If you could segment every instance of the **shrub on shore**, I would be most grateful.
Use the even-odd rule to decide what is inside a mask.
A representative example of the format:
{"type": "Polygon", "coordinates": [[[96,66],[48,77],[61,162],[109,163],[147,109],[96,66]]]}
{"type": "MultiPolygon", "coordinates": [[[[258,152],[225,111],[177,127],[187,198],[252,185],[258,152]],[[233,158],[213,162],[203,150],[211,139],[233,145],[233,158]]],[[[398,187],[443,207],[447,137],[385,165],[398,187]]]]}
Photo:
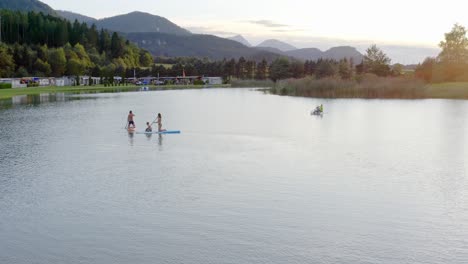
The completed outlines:
{"type": "Polygon", "coordinates": [[[381,77],[371,74],[366,74],[355,77],[355,79],[349,80],[333,77],[318,79],[312,77],[308,77],[300,79],[289,79],[278,82],[271,90],[273,94],[324,98],[391,98],[414,99],[426,97],[426,86],[424,82],[420,80],[408,77],[381,77]]]}

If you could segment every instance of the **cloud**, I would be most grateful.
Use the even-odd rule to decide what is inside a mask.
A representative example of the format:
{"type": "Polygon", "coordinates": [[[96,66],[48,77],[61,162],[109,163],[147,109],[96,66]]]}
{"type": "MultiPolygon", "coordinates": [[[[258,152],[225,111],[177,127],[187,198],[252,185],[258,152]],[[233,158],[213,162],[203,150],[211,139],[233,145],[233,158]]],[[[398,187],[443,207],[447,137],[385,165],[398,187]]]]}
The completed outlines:
{"type": "Polygon", "coordinates": [[[247,22],[249,23],[259,25],[270,28],[287,28],[291,26],[289,25],[276,23],[270,20],[251,20],[247,22]]]}
{"type": "Polygon", "coordinates": [[[273,32],[282,33],[297,32],[304,32],[307,30],[299,29],[276,29],[272,30],[273,32]]]}

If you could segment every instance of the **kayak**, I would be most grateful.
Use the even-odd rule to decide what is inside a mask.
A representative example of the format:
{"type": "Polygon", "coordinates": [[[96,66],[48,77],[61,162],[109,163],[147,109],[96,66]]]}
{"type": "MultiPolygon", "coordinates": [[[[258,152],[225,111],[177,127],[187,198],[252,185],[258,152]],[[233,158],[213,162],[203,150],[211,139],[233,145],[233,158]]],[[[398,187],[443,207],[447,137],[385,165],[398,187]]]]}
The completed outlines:
{"type": "Polygon", "coordinates": [[[151,132],[138,132],[135,134],[145,134],[149,135],[154,134],[179,134],[182,132],[180,131],[163,131],[157,132],[159,131],[155,131],[151,132]]]}

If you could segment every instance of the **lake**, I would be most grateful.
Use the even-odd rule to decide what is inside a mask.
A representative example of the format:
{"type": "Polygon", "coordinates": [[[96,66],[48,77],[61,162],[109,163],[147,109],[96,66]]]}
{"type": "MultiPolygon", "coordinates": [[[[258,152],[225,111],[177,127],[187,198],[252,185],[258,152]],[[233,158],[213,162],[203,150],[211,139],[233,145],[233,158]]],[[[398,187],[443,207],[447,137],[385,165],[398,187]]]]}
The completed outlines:
{"type": "Polygon", "coordinates": [[[443,100],[327,100],[274,96],[252,89],[204,89],[110,94],[42,96],[33,100],[23,97],[0,107],[0,263],[259,263],[466,263],[468,256],[468,101],[443,100]],[[138,130],[144,130],[146,121],[152,122],[158,113],[162,113],[164,128],[183,131],[181,135],[131,135],[124,129],[127,112],[133,109],[138,130]],[[323,102],[326,113],[321,117],[309,115],[311,110],[323,102]]]}

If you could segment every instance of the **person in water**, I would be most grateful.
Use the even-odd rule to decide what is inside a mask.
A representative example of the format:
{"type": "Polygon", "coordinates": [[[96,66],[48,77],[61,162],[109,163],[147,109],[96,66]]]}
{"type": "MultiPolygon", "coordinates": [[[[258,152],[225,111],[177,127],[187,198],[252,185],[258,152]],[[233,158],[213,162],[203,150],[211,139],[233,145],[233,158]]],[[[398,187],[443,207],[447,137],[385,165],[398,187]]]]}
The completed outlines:
{"type": "Polygon", "coordinates": [[[128,118],[128,128],[133,127],[131,128],[135,128],[134,117],[135,116],[132,111],[129,111],[128,118]]]}
{"type": "Polygon", "coordinates": [[[323,113],[324,107],[323,109],[323,104],[321,104],[320,107],[320,112],[323,113]]]}
{"type": "Polygon", "coordinates": [[[149,122],[145,123],[147,124],[147,128],[146,128],[145,132],[152,132],[152,128],[150,123],[149,122]]]}
{"type": "Polygon", "coordinates": [[[163,129],[162,128],[162,116],[159,112],[158,114],[156,123],[158,124],[158,132],[163,132],[167,130],[163,129]]]}

